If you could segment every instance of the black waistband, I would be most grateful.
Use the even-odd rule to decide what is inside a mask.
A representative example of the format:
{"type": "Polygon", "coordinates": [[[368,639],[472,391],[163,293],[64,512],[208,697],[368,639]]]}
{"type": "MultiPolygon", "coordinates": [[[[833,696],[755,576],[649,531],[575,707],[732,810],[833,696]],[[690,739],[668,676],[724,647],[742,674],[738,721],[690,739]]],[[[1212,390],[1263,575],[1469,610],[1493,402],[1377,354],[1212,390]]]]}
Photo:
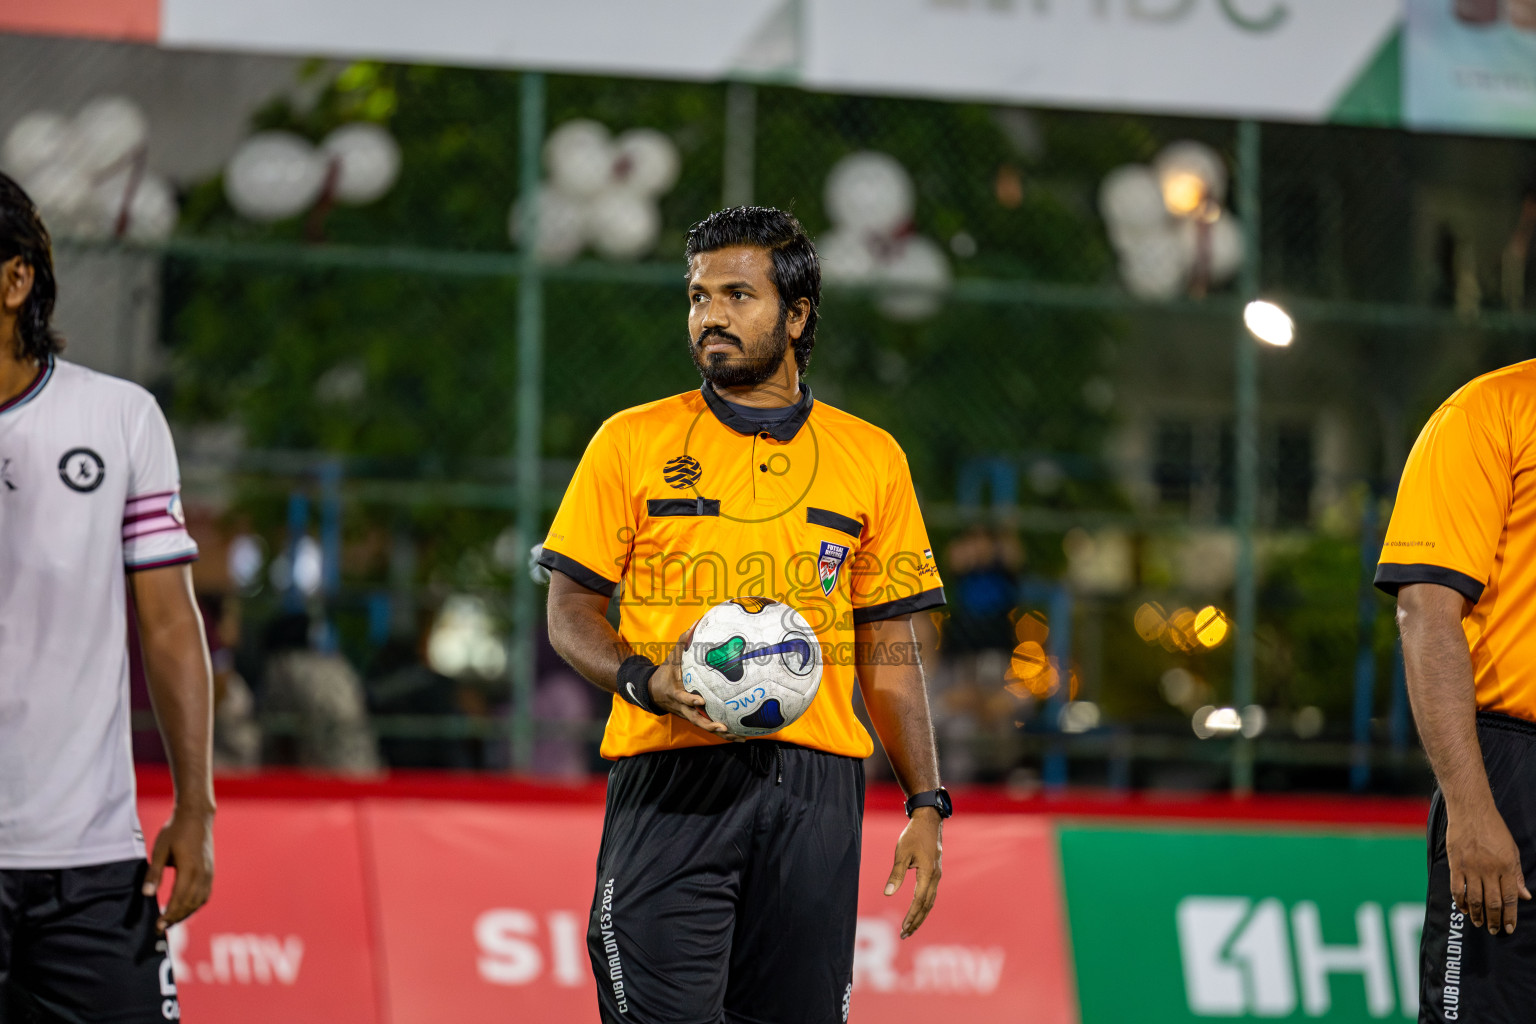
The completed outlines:
{"type": "Polygon", "coordinates": [[[1477,725],[1481,727],[1493,728],[1516,733],[1536,740],[1536,722],[1531,721],[1499,712],[1485,711],[1478,711],[1476,715],[1477,725]]]}

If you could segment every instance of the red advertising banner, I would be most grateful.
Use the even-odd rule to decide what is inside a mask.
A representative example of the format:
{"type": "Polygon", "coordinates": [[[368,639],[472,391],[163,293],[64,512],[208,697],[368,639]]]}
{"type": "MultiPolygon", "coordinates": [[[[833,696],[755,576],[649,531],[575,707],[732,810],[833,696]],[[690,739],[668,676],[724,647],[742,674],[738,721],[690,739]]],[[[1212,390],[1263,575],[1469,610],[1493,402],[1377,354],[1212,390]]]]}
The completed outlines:
{"type": "Polygon", "coordinates": [[[926,1022],[951,1019],[973,1024],[1016,1024],[1023,1006],[1033,1024],[1069,1024],[1077,1019],[1060,886],[1057,847],[1051,822],[1046,818],[985,815],[952,818],[945,826],[943,874],[937,904],[920,930],[908,940],[900,941],[900,926],[911,900],[914,872],[891,898],[883,895],[896,841],[907,820],[900,813],[866,813],[851,1022],[926,1022]]]}
{"type": "MultiPolygon", "coordinates": [[[[280,1020],[297,1024],[426,1024],[439,1021],[556,1023],[596,1020],[596,996],[585,940],[602,819],[600,806],[398,799],[284,800],[225,798],[217,821],[217,883],[211,904],[173,932],[172,951],[185,1020],[226,1024],[280,1020]]],[[[911,896],[913,877],[889,900],[881,894],[904,816],[875,811],[866,817],[852,1021],[929,1024],[941,1011],[973,1024],[1016,1020],[1021,1005],[1041,1024],[1068,1024],[1076,1020],[1052,827],[1046,818],[982,815],[950,821],[946,829],[947,858],[939,903],[920,933],[902,942],[898,930],[911,896]]],[[[165,798],[145,798],[140,813],[151,837],[170,809],[165,798]]]]}
{"type": "MultiPolygon", "coordinates": [[[[221,805],[215,832],[215,887],[212,901],[186,923],[171,929],[171,950],[183,1019],[197,1024],[263,1024],[281,1020],[293,1024],[381,1024],[379,1011],[356,802],[348,801],[234,800],[221,805]]],[[[149,842],[168,816],[171,802],[163,797],[140,800],[140,816],[149,842]]]]}
{"type": "Polygon", "coordinates": [[[29,0],[7,0],[0,3],[0,31],[70,36],[79,36],[152,42],[160,37],[161,0],[29,0]]]}
{"type": "Polygon", "coordinates": [[[523,1023],[597,1021],[597,1005],[585,937],[603,816],[600,808],[369,800],[364,806],[364,827],[376,869],[380,950],[390,1024],[433,1024],[446,1020],[467,1024],[516,1020],[523,1023]]]}
{"type": "MultiPolygon", "coordinates": [[[[359,782],[277,773],[220,780],[214,900],[186,924],[173,930],[171,946],[184,1019],[195,1024],[421,1024],[438,1021],[555,1023],[596,1020],[596,993],[584,941],[602,820],[602,784],[560,788],[518,780],[411,775],[359,782]]],[[[1108,799],[1090,794],[1030,802],[977,791],[960,794],[966,812],[946,823],[944,876],[937,906],[920,932],[905,942],[898,937],[914,878],[890,899],[881,895],[904,816],[886,809],[867,813],[850,1019],[861,1024],[899,1024],[948,1019],[979,1024],[1027,1019],[1040,1024],[1075,1024],[1079,1015],[1068,943],[1056,816],[1120,819],[1133,832],[1148,818],[1210,823],[1253,820],[1419,826],[1426,811],[1422,801],[1108,799]]],[[[169,812],[169,775],[141,773],[141,820],[151,838],[169,812]]],[[[899,793],[873,788],[871,806],[899,805],[899,793]]]]}
{"type": "MultiPolygon", "coordinates": [[[[596,1019],[596,1002],[585,940],[603,814],[598,808],[519,807],[379,801],[367,804],[363,824],[377,869],[380,927],[391,1024],[424,1024],[437,1020],[559,1022],[596,1019]]],[[[881,894],[904,818],[900,814],[877,813],[867,816],[851,1020],[929,1024],[941,1010],[975,1024],[1017,1020],[1020,1005],[1042,1024],[1066,1024],[1076,1018],[1066,954],[1054,839],[1048,822],[1038,818],[981,817],[950,822],[945,837],[952,854],[935,912],[914,938],[901,942],[899,928],[912,894],[912,879],[889,900],[881,894]]]]}

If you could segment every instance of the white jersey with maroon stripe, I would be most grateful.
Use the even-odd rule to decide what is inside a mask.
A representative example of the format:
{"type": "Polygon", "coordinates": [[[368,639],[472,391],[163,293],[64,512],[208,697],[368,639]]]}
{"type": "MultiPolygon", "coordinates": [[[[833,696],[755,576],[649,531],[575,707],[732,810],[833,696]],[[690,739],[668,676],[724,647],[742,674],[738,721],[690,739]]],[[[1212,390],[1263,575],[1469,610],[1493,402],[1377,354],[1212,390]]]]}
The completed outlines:
{"type": "Polygon", "coordinates": [[[65,868],[143,857],[144,845],[136,813],[130,730],[125,572],[190,562],[198,553],[181,516],[178,465],[167,424],[154,398],[137,385],[54,359],[25,391],[0,406],[0,868],[65,868]]]}

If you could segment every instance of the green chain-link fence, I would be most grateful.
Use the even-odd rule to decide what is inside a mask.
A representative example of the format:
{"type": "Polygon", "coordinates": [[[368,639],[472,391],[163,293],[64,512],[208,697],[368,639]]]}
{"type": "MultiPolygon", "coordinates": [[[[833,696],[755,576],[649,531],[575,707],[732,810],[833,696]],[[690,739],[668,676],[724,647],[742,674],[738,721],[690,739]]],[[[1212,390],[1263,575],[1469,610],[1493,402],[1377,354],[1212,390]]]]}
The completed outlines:
{"type": "Polygon", "coordinates": [[[1420,422],[1443,396],[1474,373],[1526,356],[1536,318],[1522,311],[1526,265],[1515,258],[1522,197],[1536,154],[1530,142],[1442,138],[1375,129],[1282,125],[1249,126],[1257,161],[1245,164],[1233,122],[1046,111],[811,93],[789,87],[671,83],[364,65],[341,74],[308,112],[273,105],[255,121],[316,137],[361,112],[387,124],[403,146],[403,177],[379,204],[259,227],[237,217],[214,180],[189,193],[178,236],[163,248],[162,339],[170,355],[161,394],[183,435],[189,494],[209,510],[213,557],[225,559],[235,537],[258,557],[244,583],[223,581],[245,606],[239,663],[260,687],[262,623],[303,606],[331,625],[325,637],[367,674],[388,645],[411,647],[453,601],[473,596],[496,634],[518,638],[508,659],[464,663],[452,699],[428,706],[377,700],[374,729],[389,742],[463,741],[455,765],[539,767],[532,738],[575,746],[586,764],[603,709],[550,697],[560,665],[541,645],[542,600],[527,575],[528,521],[545,525],[597,423],[618,409],[698,386],[686,355],[681,249],[687,227],[729,198],[792,208],[827,253],[843,226],[827,181],[852,153],[894,157],[912,186],[911,218],[868,249],[892,266],[920,238],[943,272],[831,267],[810,381],[817,397],[888,428],[907,450],[950,597],[928,665],[949,774],[994,782],[1225,786],[1235,749],[1254,760],[1259,788],[1419,787],[1427,775],[1412,746],[1388,602],[1367,587],[1397,472],[1420,422]],[[1259,291],[1294,314],[1299,339],[1287,350],[1262,350],[1241,331],[1243,278],[1178,284],[1153,300],[1128,291],[1098,197],[1106,176],[1188,138],[1212,147],[1232,181],[1224,215],[1263,228],[1247,252],[1259,291]],[[529,115],[552,131],[576,119],[663,132],[681,157],[678,179],[656,201],[661,227],[641,259],[532,263],[507,240],[508,208],[528,187],[529,115]],[[1244,422],[1255,425],[1253,686],[1242,735],[1202,738],[1240,673],[1244,422]],[[293,585],[300,536],[321,542],[322,578],[308,597],[293,585]],[[519,401],[538,394],[537,463],[519,462],[519,401]],[[1258,404],[1239,402],[1238,352],[1254,346],[1258,404]],[[1242,208],[1250,183],[1260,210],[1242,208]]]}

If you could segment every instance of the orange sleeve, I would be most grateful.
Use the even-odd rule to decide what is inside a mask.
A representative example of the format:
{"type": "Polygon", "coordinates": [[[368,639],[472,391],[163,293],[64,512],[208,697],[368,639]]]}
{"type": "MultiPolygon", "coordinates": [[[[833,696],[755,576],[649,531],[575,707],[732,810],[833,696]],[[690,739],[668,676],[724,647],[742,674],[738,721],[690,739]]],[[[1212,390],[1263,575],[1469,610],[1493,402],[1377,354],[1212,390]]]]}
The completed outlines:
{"type": "Polygon", "coordinates": [[[628,485],[628,467],[615,426],[605,422],[591,440],[565,492],[538,559],[545,568],[561,572],[589,589],[610,595],[623,577],[633,545],[636,525],[628,485]]]}
{"type": "Polygon", "coordinates": [[[859,624],[891,618],[943,605],[945,597],[904,452],[892,441],[882,501],[869,525],[870,535],[855,558],[850,571],[854,623],[859,624]]]}
{"type": "Polygon", "coordinates": [[[1457,405],[1442,406],[1423,428],[1406,463],[1374,582],[1380,589],[1395,595],[1400,587],[1411,583],[1434,583],[1449,587],[1476,604],[1492,574],[1496,552],[1508,518],[1513,484],[1507,432],[1497,419],[1457,405]]]}

